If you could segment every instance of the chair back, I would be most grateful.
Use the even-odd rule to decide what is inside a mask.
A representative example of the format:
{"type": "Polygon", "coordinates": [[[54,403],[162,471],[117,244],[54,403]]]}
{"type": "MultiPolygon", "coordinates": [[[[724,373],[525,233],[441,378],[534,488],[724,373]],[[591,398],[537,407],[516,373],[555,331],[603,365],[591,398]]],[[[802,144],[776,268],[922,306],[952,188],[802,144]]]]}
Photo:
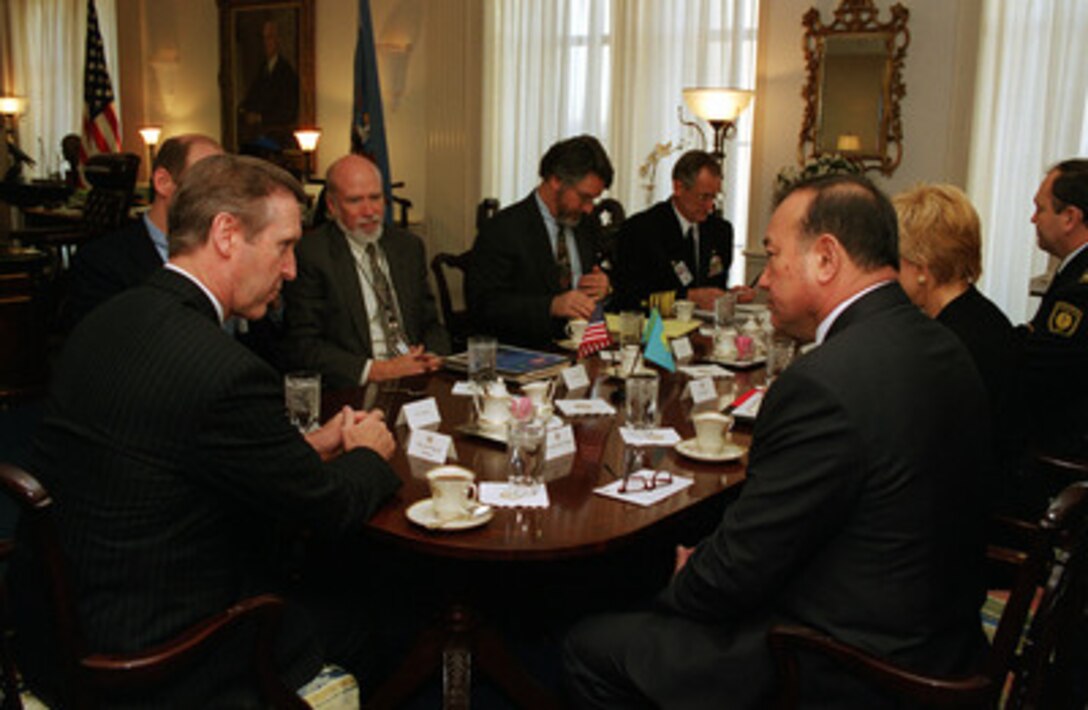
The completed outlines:
{"type": "Polygon", "coordinates": [[[85,230],[94,234],[104,233],[118,229],[127,220],[141,158],[133,153],[95,155],[89,158],[84,168],[84,174],[91,186],[83,211],[83,225],[85,230]]]}
{"type": "Polygon", "coordinates": [[[625,219],[625,211],[621,203],[613,198],[604,198],[596,204],[590,217],[591,221],[600,228],[600,237],[599,252],[596,256],[596,261],[608,271],[615,262],[615,258],[618,234],[625,219]]]}
{"type": "Polygon", "coordinates": [[[485,198],[478,204],[476,212],[475,224],[477,233],[481,230],[482,226],[489,220],[496,215],[500,208],[500,201],[496,198],[485,198]]]}
{"type": "MultiPolygon", "coordinates": [[[[95,707],[101,697],[119,692],[130,696],[176,678],[202,658],[228,634],[235,633],[245,626],[254,626],[253,679],[270,707],[298,710],[309,706],[283,684],[275,670],[274,633],[278,628],[284,607],[283,599],[267,594],[246,599],[218,614],[182,631],[177,637],[146,651],[133,654],[90,654],[77,615],[77,606],[65,556],[53,516],[53,502],[48,492],[35,477],[18,466],[0,462],[0,488],[18,504],[23,525],[28,531],[32,553],[39,563],[47,588],[62,682],[58,683],[64,707],[79,708],[95,707]]],[[[14,666],[10,656],[2,660],[4,667],[14,666]]]]}
{"type": "Polygon", "coordinates": [[[1046,575],[1040,586],[1043,591],[1021,650],[1016,675],[1007,708],[1063,707],[1072,702],[1074,684],[1084,672],[1084,643],[1088,638],[1088,620],[1086,614],[1088,575],[1088,482],[1082,481],[1067,486],[1054,500],[1040,523],[1048,541],[1046,575]]]}
{"type": "Polygon", "coordinates": [[[461,275],[462,284],[464,275],[468,268],[472,250],[457,255],[446,253],[438,253],[431,259],[431,269],[435,278],[443,320],[450,335],[453,352],[460,352],[467,348],[467,341],[470,327],[469,318],[467,310],[454,310],[449,280],[447,276],[447,269],[459,271],[461,275]]]}

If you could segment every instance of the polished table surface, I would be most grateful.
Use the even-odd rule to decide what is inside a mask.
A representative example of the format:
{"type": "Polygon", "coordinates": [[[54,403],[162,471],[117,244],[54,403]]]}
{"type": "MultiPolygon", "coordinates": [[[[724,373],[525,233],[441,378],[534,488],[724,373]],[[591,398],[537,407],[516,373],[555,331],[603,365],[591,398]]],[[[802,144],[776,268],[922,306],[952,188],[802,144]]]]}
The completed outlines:
{"type": "MultiPolygon", "coordinates": [[[[694,529],[701,536],[719,520],[724,503],[740,489],[747,458],[727,463],[703,463],[685,458],[670,447],[645,450],[646,461],[654,467],[694,479],[694,484],[654,505],[643,507],[593,493],[593,489],[615,480],[610,470],[623,473],[626,447],[618,429],[623,424],[622,380],[606,377],[600,357],[583,360],[593,385],[585,395],[603,398],[618,410],[615,416],[571,418],[577,453],[545,464],[549,508],[495,508],[492,520],[477,528],[452,532],[428,530],[407,520],[407,507],[430,496],[424,474],[436,465],[406,457],[409,433],[404,425],[393,427],[398,446],[391,463],[405,485],[366,525],[366,535],[393,550],[410,553],[425,562],[426,578],[438,581],[442,621],[423,632],[390,677],[369,700],[368,708],[400,707],[441,667],[443,707],[450,710],[470,707],[472,667],[486,675],[521,707],[551,710],[566,705],[556,692],[527,671],[508,649],[501,633],[482,610],[495,611],[495,595],[513,595],[538,615],[540,599],[583,600],[599,593],[602,576],[606,599],[616,594],[613,575],[622,575],[624,587],[631,587],[632,567],[650,569],[649,556],[669,549],[694,529]],[[511,592],[519,582],[522,592],[511,592]]],[[[452,395],[452,386],[465,375],[441,372],[368,387],[324,392],[323,407],[327,416],[345,404],[364,409],[380,408],[392,424],[405,403],[434,396],[442,418],[439,431],[452,436],[459,464],[475,472],[478,481],[507,480],[506,445],[459,432],[457,428],[472,420],[472,398],[452,395]]],[[[689,377],[660,371],[659,409],[663,426],[673,426],[684,440],[694,435],[691,400],[682,397],[689,377]]],[[[762,371],[742,371],[715,381],[720,398],[726,402],[763,381],[762,371]]],[[[733,441],[746,447],[750,442],[750,425],[734,427],[733,441]]],[[[707,351],[707,339],[694,337],[697,355],[707,351]]]]}
{"type": "MultiPolygon", "coordinates": [[[[611,402],[617,409],[617,416],[571,418],[577,447],[576,454],[544,464],[550,506],[546,509],[495,508],[493,520],[478,528],[454,532],[429,530],[409,522],[405,510],[414,503],[429,496],[424,474],[437,464],[410,459],[405,455],[409,433],[404,425],[394,429],[399,444],[391,463],[405,483],[395,497],[368,522],[368,532],[409,548],[440,556],[480,559],[569,559],[597,554],[637,540],[707,504],[743,480],[745,459],[726,463],[705,463],[686,458],[671,448],[657,449],[648,455],[655,468],[693,478],[695,484],[657,504],[645,508],[592,493],[594,489],[615,479],[605,464],[618,473],[623,471],[625,446],[618,431],[623,422],[623,403],[615,395],[623,390],[623,381],[598,374],[603,369],[598,358],[585,360],[596,395],[611,402]]],[[[457,463],[475,472],[478,481],[507,480],[507,461],[505,445],[459,432],[458,427],[472,420],[472,398],[451,395],[451,387],[464,375],[442,372],[378,387],[378,394],[360,389],[325,393],[326,412],[346,403],[363,407],[369,395],[392,423],[402,404],[430,396],[435,397],[443,420],[438,430],[453,437],[457,453],[457,463]]],[[[690,400],[681,397],[688,377],[659,370],[661,425],[673,426],[683,439],[694,436],[690,400]]],[[[720,394],[742,393],[762,378],[761,373],[737,372],[735,378],[716,380],[720,394]]],[[[733,441],[747,447],[751,429],[742,423],[734,428],[733,441]]]]}

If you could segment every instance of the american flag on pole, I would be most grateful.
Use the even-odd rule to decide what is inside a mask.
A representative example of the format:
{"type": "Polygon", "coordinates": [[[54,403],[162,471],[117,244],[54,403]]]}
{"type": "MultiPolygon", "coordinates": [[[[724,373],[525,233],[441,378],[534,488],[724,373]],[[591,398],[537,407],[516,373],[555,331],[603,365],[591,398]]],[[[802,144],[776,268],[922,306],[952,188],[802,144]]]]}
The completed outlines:
{"type": "Polygon", "coordinates": [[[609,334],[604,313],[604,303],[602,299],[597,304],[587,326],[578,349],[578,358],[584,358],[601,350],[608,347],[613,343],[609,334]]]}
{"type": "Polygon", "coordinates": [[[88,0],[87,17],[87,32],[85,52],[84,101],[81,159],[81,163],[93,154],[120,152],[120,128],[114,105],[114,96],[105,61],[104,49],[98,23],[94,0],[88,0]]]}

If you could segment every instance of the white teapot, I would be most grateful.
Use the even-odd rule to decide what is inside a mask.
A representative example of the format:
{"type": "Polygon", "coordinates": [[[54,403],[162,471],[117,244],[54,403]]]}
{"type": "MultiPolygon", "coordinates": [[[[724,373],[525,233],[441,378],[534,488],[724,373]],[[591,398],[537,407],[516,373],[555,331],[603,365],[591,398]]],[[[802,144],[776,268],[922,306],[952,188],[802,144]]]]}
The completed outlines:
{"type": "Polygon", "coordinates": [[[510,417],[510,406],[511,396],[501,379],[481,385],[482,391],[478,388],[473,396],[473,402],[479,424],[484,428],[493,429],[503,428],[510,417]]]}

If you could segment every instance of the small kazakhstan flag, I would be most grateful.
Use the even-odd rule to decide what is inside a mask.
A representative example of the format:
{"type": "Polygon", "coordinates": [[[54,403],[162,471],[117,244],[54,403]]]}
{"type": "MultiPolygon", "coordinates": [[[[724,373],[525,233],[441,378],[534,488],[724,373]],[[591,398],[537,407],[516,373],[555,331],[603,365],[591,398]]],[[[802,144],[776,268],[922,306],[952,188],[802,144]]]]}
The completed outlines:
{"type": "Polygon", "coordinates": [[[658,310],[654,308],[651,313],[650,319],[644,335],[645,344],[644,359],[654,363],[670,372],[676,372],[674,360],[668,343],[664,335],[664,327],[662,319],[658,310]]]}

